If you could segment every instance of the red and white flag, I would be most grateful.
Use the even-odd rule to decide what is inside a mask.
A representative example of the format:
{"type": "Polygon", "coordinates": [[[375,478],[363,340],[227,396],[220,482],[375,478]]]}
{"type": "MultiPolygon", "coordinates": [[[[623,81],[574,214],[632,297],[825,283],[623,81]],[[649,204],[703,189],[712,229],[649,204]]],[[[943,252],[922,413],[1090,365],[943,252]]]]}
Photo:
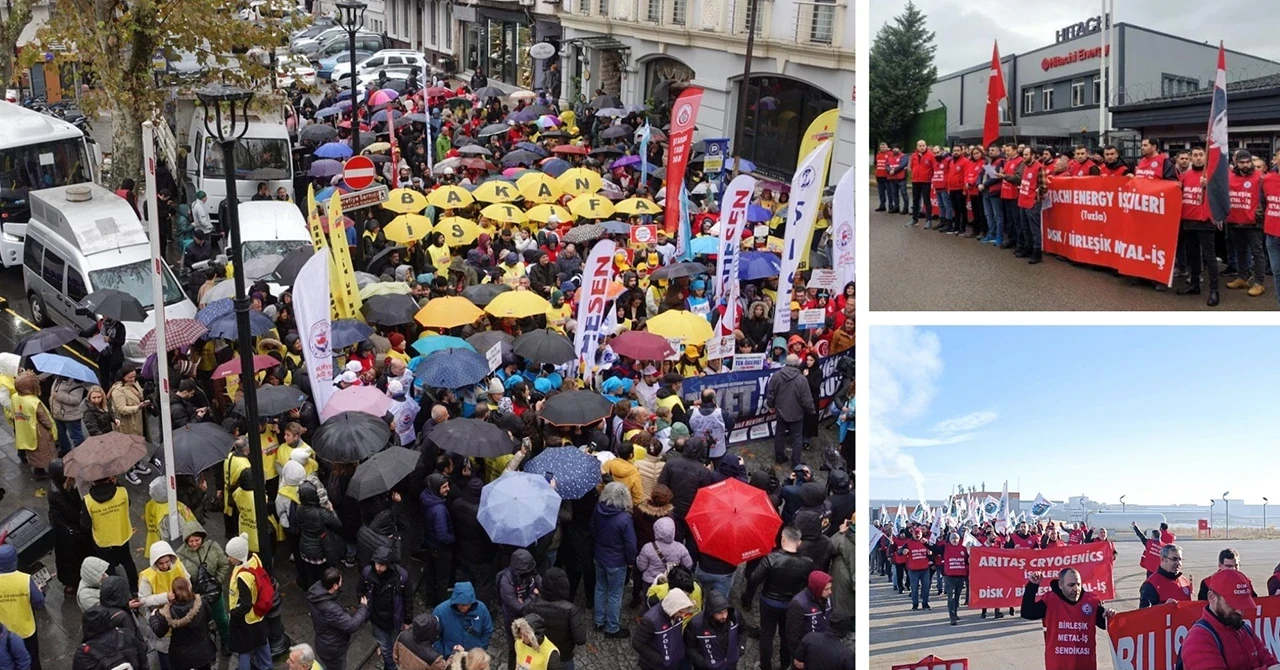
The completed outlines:
{"type": "Polygon", "coordinates": [[[1005,99],[1007,95],[998,49],[998,43],[994,43],[993,48],[993,54],[989,79],[983,134],[983,146],[988,147],[999,139],[1000,133],[999,127],[1000,123],[1000,105],[1005,99]]]}
{"type": "Polygon", "coordinates": [[[1216,222],[1221,222],[1226,220],[1230,207],[1229,168],[1231,161],[1228,132],[1225,50],[1220,42],[1217,70],[1214,86],[1207,135],[1207,141],[1206,190],[1211,217],[1216,222]]]}

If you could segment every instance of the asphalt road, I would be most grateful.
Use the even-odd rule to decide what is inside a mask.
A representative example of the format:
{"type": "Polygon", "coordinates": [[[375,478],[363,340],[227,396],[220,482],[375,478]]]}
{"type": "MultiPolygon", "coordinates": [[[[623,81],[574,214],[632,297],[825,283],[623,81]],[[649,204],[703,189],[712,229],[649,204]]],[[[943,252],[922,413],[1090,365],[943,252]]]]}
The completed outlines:
{"type": "MultiPolygon", "coordinates": [[[[931,610],[911,611],[909,594],[900,595],[893,591],[886,577],[872,575],[869,593],[870,607],[870,669],[887,670],[895,664],[913,663],[930,654],[946,659],[968,658],[970,668],[986,670],[1031,670],[1043,667],[1044,641],[1041,622],[1008,617],[998,620],[980,618],[980,610],[960,609],[960,624],[952,628],[948,622],[945,596],[930,595],[931,610]]],[[[1280,540],[1229,541],[1208,540],[1179,542],[1184,554],[1184,572],[1190,576],[1196,590],[1200,580],[1215,572],[1218,552],[1229,545],[1240,552],[1243,570],[1257,589],[1264,589],[1280,548],[1280,540]]],[[[1114,569],[1114,583],[1117,599],[1105,602],[1107,607],[1121,611],[1137,609],[1139,588],[1147,576],[1138,564],[1143,545],[1135,541],[1116,543],[1118,554],[1114,569]]],[[[1099,631],[1098,670],[1114,670],[1105,633],[1099,631]]],[[[1117,529],[1116,533],[1129,533],[1129,529],[1117,529]]]]}
{"type": "MultiPolygon", "coordinates": [[[[1268,277],[1266,295],[1251,298],[1243,291],[1221,288],[1221,304],[1215,308],[1206,307],[1205,296],[1177,296],[1173,290],[1158,292],[1148,285],[1132,286],[1128,278],[1115,276],[1110,270],[1075,264],[1047,255],[1043,263],[1030,267],[1025,260],[1013,257],[1013,250],[999,250],[991,245],[923,229],[923,221],[916,227],[904,227],[911,217],[872,211],[870,217],[869,308],[878,311],[1071,311],[1277,310],[1274,282],[1268,277]]],[[[868,193],[868,203],[878,202],[873,188],[868,193]]]]}

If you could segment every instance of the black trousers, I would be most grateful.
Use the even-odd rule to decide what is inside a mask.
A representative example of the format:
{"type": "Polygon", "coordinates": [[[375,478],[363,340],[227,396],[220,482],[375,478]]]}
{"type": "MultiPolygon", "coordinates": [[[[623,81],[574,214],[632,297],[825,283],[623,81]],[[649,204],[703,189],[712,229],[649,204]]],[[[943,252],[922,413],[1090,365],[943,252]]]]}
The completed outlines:
{"type": "Polygon", "coordinates": [[[97,553],[98,557],[108,562],[108,572],[113,572],[117,566],[122,566],[129,581],[130,593],[136,594],[138,586],[138,573],[128,541],[123,545],[112,547],[99,547],[97,553]]]}
{"type": "Polygon", "coordinates": [[[983,198],[980,192],[979,194],[972,195],[967,198],[968,206],[972,208],[972,225],[976,233],[985,235],[989,229],[989,225],[986,219],[983,198]]]}
{"type": "Polygon", "coordinates": [[[912,183],[912,221],[915,222],[921,218],[921,213],[922,209],[926,221],[930,222],[933,220],[932,207],[930,199],[931,187],[931,183],[926,182],[922,183],[912,183]]]}
{"type": "Polygon", "coordinates": [[[1265,255],[1263,230],[1256,226],[1244,226],[1232,224],[1228,224],[1235,251],[1238,266],[1239,278],[1248,280],[1252,284],[1263,284],[1265,279],[1266,262],[1265,255]]]}
{"type": "Polygon", "coordinates": [[[1183,221],[1184,228],[1180,233],[1179,243],[1186,261],[1186,266],[1189,274],[1188,283],[1195,286],[1201,286],[1202,265],[1207,269],[1209,290],[1219,290],[1219,270],[1215,252],[1215,237],[1218,231],[1211,229],[1187,229],[1186,225],[1191,222],[1183,221]]]}
{"type": "MultiPolygon", "coordinates": [[[[474,588],[479,599],[492,605],[497,602],[496,579],[496,572],[492,561],[460,561],[457,567],[457,581],[470,581],[474,588]]],[[[592,579],[590,594],[594,590],[594,573],[592,579]]]]}
{"type": "Polygon", "coordinates": [[[1021,248],[1022,242],[1021,210],[1017,205],[1016,199],[1002,199],[1001,204],[1003,208],[1006,234],[1005,242],[1016,248],[1021,248]]]}
{"type": "Polygon", "coordinates": [[[773,670],[773,648],[775,633],[779,639],[778,649],[780,662],[778,668],[785,670],[791,668],[791,651],[787,645],[785,633],[785,624],[786,608],[776,608],[761,601],[759,605],[760,609],[760,635],[759,639],[760,665],[761,670],[773,670]]]}
{"type": "Polygon", "coordinates": [[[427,603],[435,604],[443,601],[453,583],[453,559],[451,550],[428,547],[423,547],[426,554],[422,574],[420,578],[425,599],[427,603]]]}
{"type": "Polygon", "coordinates": [[[38,631],[33,633],[28,637],[23,639],[24,645],[31,658],[30,670],[41,670],[39,643],[38,642],[38,631]]]}

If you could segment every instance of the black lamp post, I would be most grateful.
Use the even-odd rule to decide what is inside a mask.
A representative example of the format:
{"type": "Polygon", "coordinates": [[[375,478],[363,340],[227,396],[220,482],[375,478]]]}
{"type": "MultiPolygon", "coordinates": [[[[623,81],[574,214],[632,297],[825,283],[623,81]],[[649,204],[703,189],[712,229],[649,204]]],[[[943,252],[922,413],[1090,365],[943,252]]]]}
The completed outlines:
{"type": "Polygon", "coordinates": [[[336,5],[339,11],[338,20],[347,33],[349,40],[349,60],[351,67],[350,80],[351,100],[351,133],[353,154],[359,153],[359,122],[357,97],[358,75],[357,71],[356,38],[358,32],[362,26],[367,4],[360,0],[344,0],[336,5]]]}
{"type": "Polygon", "coordinates": [[[223,155],[228,203],[226,227],[233,241],[230,250],[234,274],[235,297],[234,306],[237,322],[237,341],[241,359],[241,386],[244,396],[246,415],[250,422],[247,432],[250,449],[249,457],[252,475],[255,480],[254,501],[260,561],[269,569],[272,564],[270,524],[266,498],[263,458],[260,435],[257,426],[259,420],[253,360],[254,352],[249,319],[250,301],[246,294],[240,227],[238,219],[238,195],[236,185],[235,152],[236,144],[248,131],[248,108],[254,93],[237,87],[216,84],[204,88],[196,93],[205,110],[204,124],[207,134],[218,141],[223,155]]]}
{"type": "Polygon", "coordinates": [[[1266,514],[1266,508],[1269,501],[1267,497],[1263,497],[1263,504],[1262,508],[1263,514],[1263,531],[1264,537],[1267,533],[1266,514]]]}
{"type": "Polygon", "coordinates": [[[1125,498],[1127,494],[1126,495],[1122,495],[1119,499],[1122,505],[1122,513],[1126,512],[1125,498]]]}
{"type": "Polygon", "coordinates": [[[1229,540],[1229,501],[1227,498],[1229,491],[1225,491],[1222,497],[1224,504],[1224,514],[1225,534],[1225,538],[1229,540]]]}

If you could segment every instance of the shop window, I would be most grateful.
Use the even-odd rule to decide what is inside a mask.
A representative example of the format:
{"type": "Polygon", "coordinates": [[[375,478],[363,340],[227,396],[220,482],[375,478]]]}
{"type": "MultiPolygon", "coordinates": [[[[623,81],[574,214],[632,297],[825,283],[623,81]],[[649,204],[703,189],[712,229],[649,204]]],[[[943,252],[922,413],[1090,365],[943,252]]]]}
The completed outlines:
{"type": "Polygon", "coordinates": [[[1042,90],[1042,111],[1052,111],[1054,108],[1054,88],[1047,86],[1042,90]]]}
{"type": "Polygon", "coordinates": [[[760,173],[788,180],[795,170],[803,133],[817,116],[837,106],[837,100],[825,92],[802,81],[779,77],[753,77],[746,88],[747,102],[747,114],[743,121],[742,155],[755,163],[760,173]]]}

